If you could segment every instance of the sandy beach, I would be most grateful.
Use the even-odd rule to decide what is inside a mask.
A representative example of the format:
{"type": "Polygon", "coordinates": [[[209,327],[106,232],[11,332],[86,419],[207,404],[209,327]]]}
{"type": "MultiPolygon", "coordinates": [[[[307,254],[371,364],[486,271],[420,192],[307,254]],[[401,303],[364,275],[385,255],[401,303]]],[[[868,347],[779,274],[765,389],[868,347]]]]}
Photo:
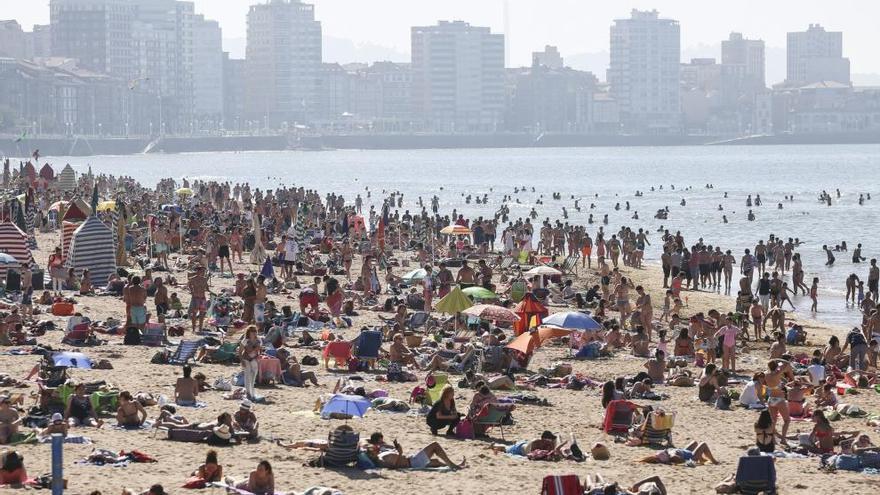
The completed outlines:
{"type": "MultiPolygon", "coordinates": [[[[311,412],[318,395],[330,392],[340,373],[307,366],[319,375],[320,387],[260,387],[270,403],[256,405],[254,411],[261,424],[262,442],[219,449],[219,459],[226,475],[242,479],[264,458],[272,463],[278,491],[295,492],[316,485],[336,488],[347,494],[374,493],[482,493],[513,490],[538,494],[544,475],[572,473],[582,476],[598,472],[607,479],[629,484],[650,474],[661,476],[672,494],[712,494],[714,485],[736,470],[737,459],[755,441],[752,426],[757,413],[741,409],[722,412],[696,400],[696,388],[657,387],[671,398],[651,404],[676,413],[675,444],[682,446],[693,440],[708,442],[721,464],[692,467],[638,464],[637,460],[651,453],[649,449],[618,444],[600,430],[603,414],[599,388],[580,391],[540,388],[531,392],[553,405],[549,406],[519,405],[514,413],[515,424],[504,429],[507,441],[535,438],[544,430],[574,434],[584,451],[599,440],[611,447],[610,461],[588,460],[584,463],[531,461],[491,452],[486,441],[432,437],[421,415],[370,411],[364,418],[347,421],[364,439],[376,430],[384,433],[387,441],[396,438],[410,454],[436,439],[456,461],[464,455],[470,467],[457,472],[429,472],[337,470],[304,467],[314,453],[278,448],[271,439],[299,440],[324,438],[341,420],[323,420],[311,412]]],[[[179,488],[203,461],[208,445],[172,442],[153,431],[118,431],[106,426],[101,429],[77,429],[73,432],[89,436],[95,445],[65,445],[64,464],[69,493],[117,493],[125,486],[139,491],[159,482],[172,494],[187,491],[179,488]],[[159,462],[115,467],[78,464],[95,447],[117,451],[137,449],[156,458],[159,462]]],[[[105,380],[124,391],[171,395],[180,367],[148,363],[156,348],[122,345],[122,337],[109,337],[107,345],[80,349],[94,359],[109,359],[114,370],[73,370],[74,378],[85,381],[105,380]]],[[[872,475],[820,472],[818,458],[777,460],[780,493],[861,492],[878,482],[872,475]]],[[[561,359],[573,363],[573,370],[600,382],[643,370],[643,361],[622,351],[613,358],[588,361],[572,361],[566,348],[547,346],[538,350],[529,368],[536,370],[561,359]]],[[[220,413],[237,411],[238,402],[222,399],[222,392],[210,391],[200,397],[208,406],[199,409],[181,408],[178,412],[193,422],[213,420],[220,413]]],[[[95,319],[124,316],[122,300],[112,297],[77,297],[77,310],[95,319]]],[[[18,445],[31,477],[50,472],[50,451],[47,445],[18,445]]],[[[723,312],[733,309],[734,299],[706,292],[689,292],[686,315],[716,307],[723,312]]],[[[637,270],[623,267],[622,272],[647,288],[655,301],[662,301],[662,281],[658,268],[637,270]]],[[[822,347],[831,334],[842,335],[845,329],[804,321],[810,345],[793,350],[807,352],[822,347]]],[[[38,361],[38,356],[1,356],[0,369],[22,379],[38,361]]],[[[767,344],[752,346],[739,361],[743,375],[764,367],[767,357],[767,344]]],[[[366,374],[366,389],[385,388],[391,397],[406,400],[415,383],[395,384],[374,381],[374,375],[366,374]]],[[[845,399],[867,411],[880,412],[880,394],[866,389],[845,399]]],[[[240,369],[237,365],[197,364],[194,371],[203,372],[212,383],[216,377],[228,377],[240,369]]],[[[47,255],[58,240],[58,233],[38,234],[40,250],[34,252],[38,265],[45,266],[47,255]]],[[[877,441],[878,433],[865,425],[865,419],[844,419],[833,424],[837,430],[861,430],[877,441]]],[[[351,338],[360,327],[378,324],[378,313],[363,311],[344,335],[351,338]]],[[[62,349],[60,330],[39,338],[40,342],[62,349]]],[[[211,290],[232,286],[234,279],[213,277],[211,290]]],[[[595,273],[582,271],[575,284],[581,287],[597,278],[595,273]]],[[[792,422],[791,432],[810,432],[811,422],[792,422]]],[[[468,404],[472,391],[456,388],[456,401],[468,404]]],[[[297,305],[293,299],[271,295],[278,305],[297,305]]],[[[50,319],[63,329],[66,320],[41,313],[38,319],[50,319]]],[[[235,272],[255,271],[258,267],[236,264],[235,272]]],[[[294,349],[298,358],[318,353],[294,349]]],[[[158,407],[146,408],[151,420],[157,416],[158,407]]],[[[185,290],[177,290],[185,306],[189,300],[185,290]]],[[[36,392],[35,384],[13,392],[36,392]]],[[[361,261],[356,257],[354,274],[361,261]]]]}

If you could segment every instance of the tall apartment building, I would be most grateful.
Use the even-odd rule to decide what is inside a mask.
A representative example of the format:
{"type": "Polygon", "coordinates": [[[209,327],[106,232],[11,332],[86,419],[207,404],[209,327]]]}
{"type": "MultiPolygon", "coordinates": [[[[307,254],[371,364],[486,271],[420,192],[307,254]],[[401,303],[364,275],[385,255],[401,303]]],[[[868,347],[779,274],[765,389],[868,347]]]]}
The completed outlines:
{"type": "Polygon", "coordinates": [[[441,21],[436,26],[416,27],[411,28],[412,62],[412,93],[414,118],[421,120],[426,129],[445,132],[494,132],[501,121],[505,101],[504,46],[504,35],[491,33],[489,27],[477,27],[461,21],[441,21]]]}
{"type": "Polygon", "coordinates": [[[224,75],[222,41],[222,32],[218,22],[211,20],[206,20],[201,14],[194,17],[193,28],[193,109],[194,117],[202,123],[202,127],[206,127],[211,122],[218,123],[224,112],[224,75]]]}
{"type": "Polygon", "coordinates": [[[296,122],[304,122],[317,112],[322,60],[322,31],[320,22],[315,20],[314,6],[297,0],[271,0],[265,4],[251,5],[247,17],[246,78],[246,107],[247,118],[261,121],[263,125],[276,126],[283,122],[292,125],[296,122]]]}
{"type": "Polygon", "coordinates": [[[550,69],[562,69],[564,66],[564,61],[556,46],[546,45],[544,51],[540,52],[532,52],[532,67],[544,66],[550,69]]]}
{"type": "Polygon", "coordinates": [[[155,101],[149,113],[133,116],[132,132],[145,131],[147,123],[154,132],[183,132],[191,130],[193,110],[193,31],[194,7],[192,2],[172,0],[50,0],[51,46],[52,55],[77,59],[80,67],[129,81],[133,91],[141,92],[139,99],[155,101]]]}
{"type": "Polygon", "coordinates": [[[29,37],[30,33],[26,33],[21,26],[16,20],[0,20],[0,57],[6,57],[18,59],[28,59],[32,57],[32,50],[29,37]]]}
{"type": "Polygon", "coordinates": [[[842,32],[828,32],[820,24],[811,24],[806,32],[791,32],[787,34],[787,71],[786,84],[790,86],[801,86],[824,81],[832,81],[844,84],[850,84],[850,62],[848,58],[844,58],[842,53],[843,39],[842,32]]]}
{"type": "Polygon", "coordinates": [[[722,56],[721,63],[725,66],[740,66],[746,84],[756,90],[766,87],[765,66],[765,44],[763,40],[753,40],[744,38],[742,33],[732,32],[727,40],[722,40],[722,56]]]}
{"type": "Polygon", "coordinates": [[[244,122],[245,82],[246,64],[244,59],[231,59],[228,52],[223,52],[222,60],[223,66],[223,128],[227,130],[239,132],[246,128],[244,122]]]}
{"type": "Polygon", "coordinates": [[[643,11],[633,10],[629,19],[616,19],[610,30],[610,63],[607,75],[611,96],[618,102],[621,121],[626,132],[655,133],[659,134],[677,132],[680,127],[680,98],[679,87],[680,55],[680,27],[677,21],[660,18],[657,11],[643,11]]]}

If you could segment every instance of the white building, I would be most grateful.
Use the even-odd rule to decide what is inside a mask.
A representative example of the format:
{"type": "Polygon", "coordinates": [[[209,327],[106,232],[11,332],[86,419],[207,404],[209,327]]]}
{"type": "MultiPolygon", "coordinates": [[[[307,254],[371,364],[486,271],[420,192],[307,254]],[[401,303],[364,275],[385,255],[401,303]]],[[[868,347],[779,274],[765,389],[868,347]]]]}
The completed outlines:
{"type": "Polygon", "coordinates": [[[224,111],[224,77],[222,43],[222,32],[218,22],[211,20],[206,20],[201,14],[194,18],[193,29],[193,91],[194,115],[197,120],[205,119],[217,121],[221,118],[224,111]]]}
{"type": "Polygon", "coordinates": [[[790,86],[801,86],[824,81],[833,81],[848,85],[851,83],[850,76],[850,62],[848,58],[844,58],[842,52],[842,32],[828,32],[821,25],[811,24],[806,32],[791,32],[787,34],[787,73],[786,84],[790,86]]]}
{"type": "Polygon", "coordinates": [[[414,117],[421,120],[426,129],[443,132],[494,132],[501,122],[505,99],[504,50],[504,35],[491,33],[489,27],[477,27],[461,21],[441,21],[436,26],[415,27],[411,28],[412,58],[412,93],[414,117]]]}
{"type": "Polygon", "coordinates": [[[763,40],[753,40],[744,38],[742,33],[732,32],[727,40],[722,40],[722,65],[742,67],[737,71],[743,74],[745,85],[756,91],[766,87],[765,64],[765,44],[763,40]]]}
{"type": "Polygon", "coordinates": [[[607,75],[611,95],[618,104],[624,131],[655,134],[674,133],[680,130],[680,29],[678,21],[660,18],[657,11],[643,11],[633,10],[629,19],[617,19],[610,29],[610,63],[607,75]]]}
{"type": "Polygon", "coordinates": [[[550,69],[562,69],[564,66],[564,61],[556,46],[546,45],[544,51],[540,52],[532,52],[532,67],[544,66],[550,69]]]}
{"type": "Polygon", "coordinates": [[[266,3],[251,6],[247,16],[246,81],[246,97],[245,110],[247,118],[274,127],[284,122],[290,125],[308,120],[318,109],[322,56],[322,31],[320,22],[315,20],[314,6],[297,0],[271,0],[266,3]]]}

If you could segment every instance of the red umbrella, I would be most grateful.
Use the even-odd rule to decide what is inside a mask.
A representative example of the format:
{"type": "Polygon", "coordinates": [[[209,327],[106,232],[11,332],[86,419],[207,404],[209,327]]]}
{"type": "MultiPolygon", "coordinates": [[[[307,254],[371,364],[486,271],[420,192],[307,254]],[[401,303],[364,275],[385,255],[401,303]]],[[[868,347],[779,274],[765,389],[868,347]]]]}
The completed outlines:
{"type": "Polygon", "coordinates": [[[480,318],[485,320],[489,320],[499,322],[506,322],[510,323],[517,322],[520,318],[517,314],[510,310],[501,306],[482,304],[480,305],[475,305],[462,311],[463,314],[480,318]]]}

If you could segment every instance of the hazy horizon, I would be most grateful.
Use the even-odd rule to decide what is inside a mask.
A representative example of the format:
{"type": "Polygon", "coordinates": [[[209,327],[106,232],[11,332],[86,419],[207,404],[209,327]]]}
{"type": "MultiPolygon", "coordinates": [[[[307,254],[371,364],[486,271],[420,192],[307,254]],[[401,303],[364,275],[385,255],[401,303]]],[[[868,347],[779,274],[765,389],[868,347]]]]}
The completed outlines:
{"type": "MultiPolygon", "coordinates": [[[[804,30],[812,23],[819,23],[828,30],[844,32],[844,56],[851,58],[853,75],[880,73],[880,59],[872,54],[880,39],[874,23],[880,14],[880,3],[851,0],[839,0],[834,9],[828,9],[827,2],[815,0],[760,2],[753,0],[698,2],[691,0],[639,0],[609,4],[577,0],[509,0],[509,66],[529,66],[532,52],[553,44],[578,68],[595,71],[604,80],[604,71],[597,71],[601,58],[578,64],[584,55],[602,56],[608,52],[609,28],[614,19],[628,17],[631,9],[649,10],[657,9],[662,17],[676,19],[681,23],[682,60],[686,61],[692,56],[720,56],[720,42],[733,31],[742,32],[746,37],[765,40],[768,49],[782,49],[782,61],[775,61],[768,55],[768,83],[778,82],[784,75],[784,54],[787,32],[804,30]]],[[[326,61],[368,61],[338,59],[347,55],[394,59],[409,56],[410,26],[434,24],[439,20],[464,20],[472,24],[490,26],[494,32],[504,32],[503,0],[466,1],[462,0],[431,1],[391,0],[313,0],[317,19],[321,21],[324,35],[331,43],[325,49],[326,61]]],[[[255,0],[194,0],[196,12],[218,21],[223,29],[224,48],[234,56],[242,56],[242,44],[246,31],[246,13],[255,0]]],[[[16,19],[29,31],[34,24],[49,24],[48,0],[37,3],[0,0],[3,5],[1,18],[16,19]]]]}

